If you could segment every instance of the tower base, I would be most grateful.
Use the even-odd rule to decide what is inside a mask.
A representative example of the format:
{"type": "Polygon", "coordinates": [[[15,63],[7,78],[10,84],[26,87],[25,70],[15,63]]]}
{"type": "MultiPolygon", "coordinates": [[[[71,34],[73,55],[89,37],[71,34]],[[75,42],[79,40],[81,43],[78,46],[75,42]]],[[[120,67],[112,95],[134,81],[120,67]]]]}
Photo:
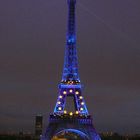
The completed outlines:
{"type": "Polygon", "coordinates": [[[49,124],[44,135],[42,136],[41,136],[40,140],[56,140],[60,139],[71,140],[101,140],[100,136],[97,133],[94,127],[92,122],[92,118],[90,116],[86,116],[74,115],[72,116],[64,114],[65,115],[53,115],[55,114],[51,115],[50,116],[49,124]]]}

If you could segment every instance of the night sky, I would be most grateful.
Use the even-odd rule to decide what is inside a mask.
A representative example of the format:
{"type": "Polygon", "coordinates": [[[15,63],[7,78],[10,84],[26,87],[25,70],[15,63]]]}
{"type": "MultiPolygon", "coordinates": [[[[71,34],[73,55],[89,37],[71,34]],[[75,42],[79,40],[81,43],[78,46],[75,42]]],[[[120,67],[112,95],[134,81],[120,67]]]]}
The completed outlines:
{"type": "MultiPolygon", "coordinates": [[[[44,117],[44,125],[46,125],[49,113],[53,111],[58,93],[57,87],[61,79],[64,58],[64,54],[67,19],[67,4],[66,0],[0,0],[0,131],[17,131],[21,130],[25,131],[34,131],[34,119],[36,114],[42,114],[44,117]]],[[[94,124],[98,132],[105,131],[112,131],[122,133],[140,133],[140,0],[77,0],[77,41],[80,72],[81,81],[84,85],[83,94],[90,113],[94,119],[94,124]]]]}

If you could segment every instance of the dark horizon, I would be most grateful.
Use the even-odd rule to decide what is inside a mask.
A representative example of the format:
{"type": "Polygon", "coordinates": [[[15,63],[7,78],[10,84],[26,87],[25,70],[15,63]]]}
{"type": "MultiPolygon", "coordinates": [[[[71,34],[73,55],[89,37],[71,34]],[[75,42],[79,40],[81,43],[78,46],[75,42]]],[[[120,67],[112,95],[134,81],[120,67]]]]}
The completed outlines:
{"type": "MultiPolygon", "coordinates": [[[[46,122],[50,113],[53,111],[58,94],[57,86],[61,80],[64,58],[64,51],[66,39],[67,15],[67,4],[66,0],[58,1],[52,1],[44,0],[40,1],[34,0],[15,1],[8,0],[6,1],[2,0],[0,3],[0,11],[1,15],[0,26],[0,89],[1,96],[0,101],[0,131],[9,130],[7,131],[25,130],[34,131],[34,117],[39,113],[43,115],[45,120],[44,124],[46,127],[46,122]]],[[[111,131],[121,133],[136,133],[140,134],[140,58],[140,7],[139,9],[140,1],[135,0],[135,2],[130,0],[106,1],[102,0],[86,1],[77,1],[77,10],[76,14],[77,32],[77,40],[80,78],[84,86],[83,93],[89,112],[93,116],[95,128],[100,132],[103,131],[111,131]]]]}

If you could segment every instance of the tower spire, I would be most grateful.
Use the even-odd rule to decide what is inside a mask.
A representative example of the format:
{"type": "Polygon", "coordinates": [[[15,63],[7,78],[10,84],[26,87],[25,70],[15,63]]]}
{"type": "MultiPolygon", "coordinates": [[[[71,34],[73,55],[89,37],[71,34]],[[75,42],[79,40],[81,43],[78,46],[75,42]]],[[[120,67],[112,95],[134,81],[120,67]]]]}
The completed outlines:
{"type": "Polygon", "coordinates": [[[75,26],[76,28],[75,21],[75,10],[76,0],[68,0],[67,4],[68,2],[68,15],[69,13],[68,17],[68,21],[67,36],[67,45],[74,44],[76,44],[76,35],[75,26]]]}
{"type": "Polygon", "coordinates": [[[67,34],[66,41],[65,56],[64,69],[63,67],[62,83],[72,82],[77,83],[79,83],[80,82],[78,70],[78,62],[77,57],[76,40],[76,31],[75,16],[75,12],[76,0],[67,0],[68,6],[68,21],[67,34]]]}

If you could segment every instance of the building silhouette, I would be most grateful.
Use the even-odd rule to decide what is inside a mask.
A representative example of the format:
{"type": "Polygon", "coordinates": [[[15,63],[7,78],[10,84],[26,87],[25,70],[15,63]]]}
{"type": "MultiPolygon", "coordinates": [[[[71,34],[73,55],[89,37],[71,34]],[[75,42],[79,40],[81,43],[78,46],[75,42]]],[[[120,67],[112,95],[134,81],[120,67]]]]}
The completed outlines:
{"type": "Polygon", "coordinates": [[[40,136],[42,133],[43,123],[43,119],[42,115],[39,115],[35,116],[35,136],[40,136]]]}

